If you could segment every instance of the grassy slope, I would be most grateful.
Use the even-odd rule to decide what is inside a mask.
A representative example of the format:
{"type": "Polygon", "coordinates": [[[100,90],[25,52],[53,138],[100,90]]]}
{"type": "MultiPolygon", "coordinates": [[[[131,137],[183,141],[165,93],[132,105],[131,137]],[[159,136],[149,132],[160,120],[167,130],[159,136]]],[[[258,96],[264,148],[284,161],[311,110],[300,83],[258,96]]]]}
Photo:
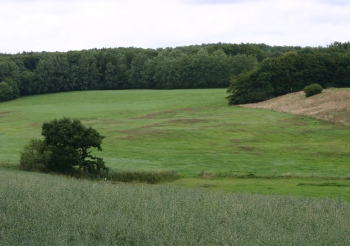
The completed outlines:
{"type": "Polygon", "coordinates": [[[283,179],[200,179],[194,178],[202,171],[217,173],[229,173],[236,174],[253,173],[257,175],[286,175],[290,174],[305,176],[317,175],[328,176],[348,176],[350,167],[348,166],[349,148],[349,135],[348,127],[336,125],[306,117],[274,112],[258,109],[246,109],[238,107],[227,107],[224,90],[196,90],[144,91],[121,91],[77,92],[38,96],[23,98],[10,102],[0,104],[0,150],[2,162],[18,163],[20,149],[33,137],[40,137],[41,124],[45,121],[65,116],[79,118],[85,123],[92,126],[107,136],[103,145],[104,151],[98,154],[104,156],[108,166],[121,169],[138,169],[142,168],[173,169],[190,178],[180,180],[174,184],[190,186],[199,186],[232,192],[250,192],[264,194],[288,194],[296,196],[312,196],[350,199],[347,195],[350,188],[342,181],[283,179]],[[317,185],[302,186],[298,184],[310,182],[317,185]]]}
{"type": "Polygon", "coordinates": [[[159,91],[147,90],[74,92],[28,97],[0,104],[0,144],[1,162],[18,163],[20,149],[33,137],[40,137],[41,123],[64,116],[78,118],[85,124],[92,126],[106,136],[103,145],[104,152],[97,154],[103,157],[109,167],[123,169],[138,169],[142,168],[165,169],[173,169],[185,176],[194,177],[202,171],[217,173],[253,173],[257,175],[290,174],[294,175],[345,176],[350,174],[348,159],[350,155],[349,142],[350,132],[347,126],[335,125],[307,117],[267,111],[262,109],[249,109],[238,107],[228,107],[224,98],[226,94],[224,89],[213,89],[209,90],[181,90],[159,91]]]}
{"type": "Polygon", "coordinates": [[[301,91],[301,92],[292,93],[282,96],[258,103],[242,105],[244,107],[269,109],[280,112],[286,112],[300,115],[304,115],[334,123],[350,126],[350,88],[331,88],[325,90],[320,94],[315,95],[311,97],[305,97],[305,93],[301,91]]]}

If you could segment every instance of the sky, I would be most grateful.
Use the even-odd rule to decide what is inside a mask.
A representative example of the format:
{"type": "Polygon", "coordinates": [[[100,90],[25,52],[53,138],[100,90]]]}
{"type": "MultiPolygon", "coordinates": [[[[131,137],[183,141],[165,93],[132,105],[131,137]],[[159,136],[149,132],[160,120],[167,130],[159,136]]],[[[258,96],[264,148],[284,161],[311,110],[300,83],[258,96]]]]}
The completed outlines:
{"type": "Polygon", "coordinates": [[[350,42],[350,0],[344,0],[0,0],[0,53],[19,53],[23,52],[60,51],[122,47],[161,48],[213,43],[264,43],[268,45],[324,47],[334,42],[350,42]]]}

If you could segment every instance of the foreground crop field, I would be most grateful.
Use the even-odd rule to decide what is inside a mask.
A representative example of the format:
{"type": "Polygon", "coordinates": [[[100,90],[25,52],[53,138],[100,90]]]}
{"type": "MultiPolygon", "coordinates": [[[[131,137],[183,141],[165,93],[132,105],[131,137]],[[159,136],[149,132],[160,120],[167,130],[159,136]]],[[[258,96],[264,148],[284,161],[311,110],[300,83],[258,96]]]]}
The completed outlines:
{"type": "Polygon", "coordinates": [[[78,118],[85,124],[93,127],[106,136],[102,146],[104,151],[97,154],[104,158],[108,166],[115,169],[166,169],[175,170],[182,176],[195,177],[201,172],[228,174],[278,175],[317,176],[348,176],[350,172],[349,160],[350,154],[350,132],[348,127],[333,124],[307,117],[269,111],[261,109],[251,109],[227,106],[225,89],[209,89],[207,90],[164,90],[92,91],[63,93],[28,97],[0,104],[0,161],[12,164],[18,163],[20,151],[31,138],[40,137],[42,123],[56,118],[67,117],[78,118]]]}
{"type": "Polygon", "coordinates": [[[0,168],[0,245],[347,245],[350,239],[350,205],[344,201],[322,200],[317,199],[237,194],[236,195],[210,192],[202,189],[185,189],[160,185],[124,184],[112,184],[108,182],[97,182],[78,180],[61,176],[32,173],[0,168]]]}

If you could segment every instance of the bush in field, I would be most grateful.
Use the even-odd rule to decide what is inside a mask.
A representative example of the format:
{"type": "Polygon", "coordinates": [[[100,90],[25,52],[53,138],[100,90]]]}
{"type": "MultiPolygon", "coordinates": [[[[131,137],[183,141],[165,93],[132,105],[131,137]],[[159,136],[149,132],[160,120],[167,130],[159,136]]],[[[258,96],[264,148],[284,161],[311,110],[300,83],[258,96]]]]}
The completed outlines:
{"type": "Polygon", "coordinates": [[[103,137],[94,129],[90,127],[86,127],[78,120],[72,120],[68,118],[63,118],[59,120],[56,119],[42,125],[42,135],[44,136],[44,140],[31,140],[30,144],[26,146],[21,156],[20,166],[25,169],[28,170],[51,171],[63,173],[72,172],[77,168],[85,173],[92,173],[97,174],[107,169],[102,158],[95,157],[91,155],[90,148],[96,148],[100,151],[102,150],[101,145],[103,137]]]}
{"type": "Polygon", "coordinates": [[[322,86],[316,83],[315,83],[313,84],[312,84],[308,86],[304,87],[303,91],[305,92],[306,96],[307,97],[308,97],[321,93],[323,90],[322,86]]]}
{"type": "Polygon", "coordinates": [[[25,146],[20,158],[20,168],[24,170],[31,171],[40,171],[42,172],[47,170],[48,163],[51,153],[45,145],[43,141],[39,139],[32,139],[27,146],[25,146]]]}

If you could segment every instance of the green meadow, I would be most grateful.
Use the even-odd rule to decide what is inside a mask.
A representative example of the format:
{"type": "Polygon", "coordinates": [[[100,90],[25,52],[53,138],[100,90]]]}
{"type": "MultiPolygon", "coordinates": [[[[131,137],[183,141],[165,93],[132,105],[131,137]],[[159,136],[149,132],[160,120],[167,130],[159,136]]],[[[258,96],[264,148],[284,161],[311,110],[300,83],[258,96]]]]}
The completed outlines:
{"type": "Polygon", "coordinates": [[[104,158],[106,165],[113,169],[165,169],[174,170],[184,177],[196,177],[202,172],[214,174],[237,175],[251,174],[259,176],[300,176],[345,177],[350,174],[349,159],[350,155],[349,128],[305,117],[259,109],[249,109],[227,105],[225,89],[204,89],[200,90],[146,90],[74,92],[26,97],[13,101],[0,104],[0,145],[1,161],[11,164],[18,164],[19,153],[31,138],[41,138],[41,123],[57,118],[68,117],[80,119],[83,124],[93,127],[106,137],[102,145],[103,151],[95,154],[104,158]]]}
{"type": "Polygon", "coordinates": [[[250,109],[227,105],[225,89],[201,89],[199,90],[143,90],[74,92],[26,97],[0,104],[0,162],[4,165],[18,165],[20,152],[31,138],[41,138],[41,124],[55,118],[68,117],[80,119],[85,125],[93,127],[106,137],[102,143],[103,151],[94,154],[104,158],[107,166],[116,171],[175,170],[183,179],[172,183],[181,186],[198,187],[229,192],[246,192],[250,193],[324,197],[350,199],[348,181],[350,173],[349,159],[350,155],[350,134],[349,127],[334,124],[307,117],[269,111],[261,109],[250,109]]]}

